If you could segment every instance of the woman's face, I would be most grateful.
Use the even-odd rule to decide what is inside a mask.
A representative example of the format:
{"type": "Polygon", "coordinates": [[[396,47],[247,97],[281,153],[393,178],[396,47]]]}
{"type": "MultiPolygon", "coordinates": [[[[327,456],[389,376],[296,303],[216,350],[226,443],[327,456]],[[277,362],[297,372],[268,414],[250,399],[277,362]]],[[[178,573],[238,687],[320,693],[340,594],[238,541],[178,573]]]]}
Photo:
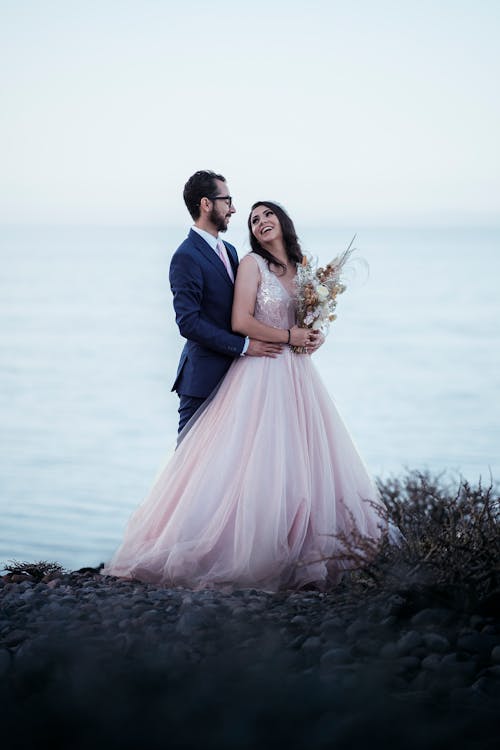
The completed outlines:
{"type": "Polygon", "coordinates": [[[250,223],[252,233],[260,244],[265,246],[278,239],[282,239],[283,237],[281,226],[277,216],[272,209],[264,205],[259,205],[251,212],[250,223]]]}

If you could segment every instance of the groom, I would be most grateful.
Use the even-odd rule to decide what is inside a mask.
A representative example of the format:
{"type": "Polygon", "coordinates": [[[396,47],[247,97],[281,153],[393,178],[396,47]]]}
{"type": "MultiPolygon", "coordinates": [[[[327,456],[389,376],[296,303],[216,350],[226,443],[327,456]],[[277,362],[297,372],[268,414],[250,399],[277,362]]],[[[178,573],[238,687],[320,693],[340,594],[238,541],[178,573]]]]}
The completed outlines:
{"type": "Polygon", "coordinates": [[[186,239],[173,254],[169,274],[177,325],[181,334],[187,340],[182,352],[173,389],[179,394],[179,432],[223,378],[234,358],[240,356],[277,356],[281,350],[281,345],[249,339],[231,331],[231,316],[235,278],[238,265],[238,258],[235,248],[219,238],[219,233],[225,232],[235,208],[224,176],[210,171],[198,171],[186,182],[183,195],[185,203],[194,223],[186,239]]]}

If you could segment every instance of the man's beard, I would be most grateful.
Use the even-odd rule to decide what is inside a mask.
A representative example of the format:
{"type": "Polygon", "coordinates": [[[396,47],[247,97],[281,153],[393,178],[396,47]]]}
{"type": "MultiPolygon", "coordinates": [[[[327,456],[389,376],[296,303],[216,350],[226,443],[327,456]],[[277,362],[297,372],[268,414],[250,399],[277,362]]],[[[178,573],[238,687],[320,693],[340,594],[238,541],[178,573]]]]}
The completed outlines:
{"type": "Polygon", "coordinates": [[[211,223],[215,226],[218,232],[223,232],[227,231],[226,216],[217,213],[214,205],[211,212],[210,218],[211,223]]]}

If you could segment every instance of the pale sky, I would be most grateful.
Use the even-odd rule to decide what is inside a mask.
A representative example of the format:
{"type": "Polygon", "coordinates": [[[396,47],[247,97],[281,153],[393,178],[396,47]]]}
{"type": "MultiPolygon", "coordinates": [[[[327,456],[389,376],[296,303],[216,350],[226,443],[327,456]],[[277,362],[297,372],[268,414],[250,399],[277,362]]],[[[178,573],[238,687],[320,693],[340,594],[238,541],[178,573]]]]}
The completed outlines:
{"type": "Polygon", "coordinates": [[[253,0],[247,3],[236,0],[0,0],[0,223],[67,223],[188,224],[181,187],[192,172],[206,167],[225,174],[238,210],[235,220],[244,221],[253,200],[269,198],[283,203],[300,224],[500,224],[500,0],[253,0]]]}

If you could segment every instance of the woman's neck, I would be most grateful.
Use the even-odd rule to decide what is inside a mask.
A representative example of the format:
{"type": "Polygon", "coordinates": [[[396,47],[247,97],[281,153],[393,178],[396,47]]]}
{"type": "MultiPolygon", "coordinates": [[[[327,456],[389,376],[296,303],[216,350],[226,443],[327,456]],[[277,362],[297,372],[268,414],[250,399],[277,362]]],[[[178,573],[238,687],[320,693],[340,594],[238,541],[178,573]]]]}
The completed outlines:
{"type": "Polygon", "coordinates": [[[287,267],[289,260],[284,243],[280,240],[276,240],[269,243],[263,244],[264,249],[271,253],[275,258],[281,262],[287,267]]]}

